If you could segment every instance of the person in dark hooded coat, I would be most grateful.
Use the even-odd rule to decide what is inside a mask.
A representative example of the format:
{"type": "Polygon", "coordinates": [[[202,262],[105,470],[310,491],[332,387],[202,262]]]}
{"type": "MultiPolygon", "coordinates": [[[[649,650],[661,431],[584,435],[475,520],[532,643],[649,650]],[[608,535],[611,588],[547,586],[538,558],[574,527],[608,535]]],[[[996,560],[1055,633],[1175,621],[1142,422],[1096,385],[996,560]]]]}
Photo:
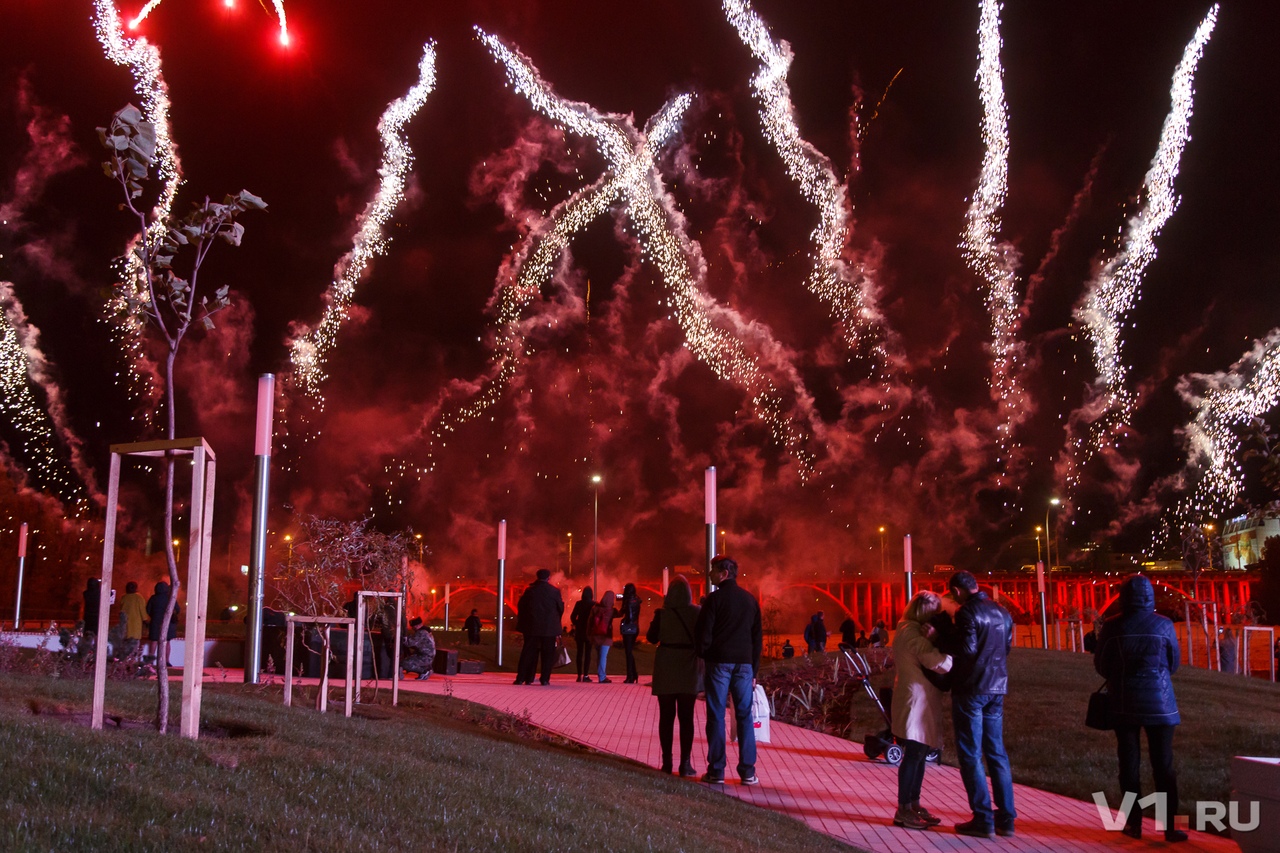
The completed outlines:
{"type": "MultiPolygon", "coordinates": [[[[1145,728],[1156,791],[1166,794],[1166,841],[1186,841],[1187,833],[1172,827],[1172,816],[1178,813],[1178,795],[1172,748],[1174,727],[1181,723],[1171,678],[1180,663],[1180,646],[1172,621],[1155,612],[1154,588],[1148,578],[1138,573],[1123,581],[1119,594],[1121,612],[1104,623],[1098,637],[1094,660],[1095,670],[1107,680],[1110,717],[1116,731],[1120,790],[1141,799],[1141,732],[1145,728]]],[[[1132,808],[1123,833],[1133,838],[1141,838],[1142,809],[1132,808]]]]}

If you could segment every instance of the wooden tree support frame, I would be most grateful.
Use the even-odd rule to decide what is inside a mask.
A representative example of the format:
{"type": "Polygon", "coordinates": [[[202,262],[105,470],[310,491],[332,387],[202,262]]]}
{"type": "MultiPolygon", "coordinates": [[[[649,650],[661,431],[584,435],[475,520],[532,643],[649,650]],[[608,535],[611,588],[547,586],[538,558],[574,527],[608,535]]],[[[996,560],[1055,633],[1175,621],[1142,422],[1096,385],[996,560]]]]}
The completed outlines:
{"type": "MultiPolygon", "coordinates": [[[[400,665],[401,627],[403,616],[404,593],[399,592],[357,591],[357,625],[355,650],[356,660],[363,676],[363,653],[366,619],[366,598],[395,598],[396,604],[393,656],[393,666],[391,674],[393,707],[398,705],[400,665]]],[[[355,703],[361,703],[361,679],[357,678],[355,689],[355,703]]]]}
{"type": "Polygon", "coordinates": [[[209,566],[215,485],[215,454],[202,437],[110,445],[110,467],[104,535],[104,543],[99,612],[99,640],[95,657],[94,685],[91,725],[95,730],[103,727],[107,655],[104,628],[110,625],[109,613],[116,533],[121,461],[126,456],[161,458],[168,454],[192,457],[192,475],[188,556],[185,643],[180,731],[182,736],[198,739],[203,677],[209,566]]]}
{"type": "Polygon", "coordinates": [[[1240,673],[1247,677],[1252,677],[1250,658],[1251,634],[1255,633],[1267,636],[1268,660],[1268,676],[1270,681],[1276,682],[1276,660],[1275,627],[1269,627],[1245,625],[1241,627],[1240,638],[1243,644],[1242,664],[1240,668],[1240,673]]]}
{"type": "MultiPolygon", "coordinates": [[[[325,634],[325,648],[332,649],[330,633],[333,625],[347,625],[349,631],[354,631],[356,620],[348,617],[301,616],[290,614],[286,616],[286,641],[284,697],[283,704],[287,707],[291,706],[295,634],[294,626],[300,624],[313,624],[321,626],[325,634]]],[[[345,717],[351,717],[353,704],[353,659],[354,645],[348,636],[346,657],[345,696],[345,717]]],[[[327,659],[322,662],[323,668],[320,687],[320,713],[327,711],[328,698],[328,671],[329,663],[327,659]]]]}
{"type": "Polygon", "coordinates": [[[1219,624],[1218,605],[1216,601],[1187,599],[1184,603],[1185,621],[1187,631],[1188,665],[1196,666],[1194,636],[1192,632],[1193,623],[1192,612],[1193,607],[1200,607],[1200,616],[1198,626],[1205,637],[1205,668],[1221,671],[1221,662],[1217,647],[1219,634],[1219,624]],[[1212,623],[1211,634],[1209,629],[1210,618],[1212,623]]]}

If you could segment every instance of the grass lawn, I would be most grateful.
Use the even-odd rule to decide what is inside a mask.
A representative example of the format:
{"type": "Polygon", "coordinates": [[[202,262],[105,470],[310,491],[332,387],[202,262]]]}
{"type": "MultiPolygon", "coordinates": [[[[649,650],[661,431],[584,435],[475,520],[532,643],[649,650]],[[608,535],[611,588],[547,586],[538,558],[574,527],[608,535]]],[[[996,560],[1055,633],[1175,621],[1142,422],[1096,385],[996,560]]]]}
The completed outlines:
{"type": "MultiPolygon", "coordinates": [[[[1106,791],[1111,802],[1119,802],[1118,769],[1114,734],[1090,729],[1083,725],[1089,695],[1101,685],[1089,655],[1015,647],[1009,659],[1010,685],[1005,707],[1005,739],[1015,782],[1091,802],[1093,791],[1106,791]]],[[[1183,666],[1172,678],[1183,723],[1176,729],[1174,745],[1182,813],[1189,813],[1193,800],[1228,800],[1230,759],[1235,755],[1280,756],[1280,684],[1183,666]]],[[[860,739],[865,733],[882,730],[885,725],[868,697],[858,691],[853,697],[851,738],[860,739]]],[[[948,724],[944,762],[955,766],[956,754],[950,731],[949,704],[943,706],[948,724]]],[[[1154,790],[1144,746],[1144,792],[1154,790]]],[[[891,673],[875,677],[876,684],[891,685],[891,673]]]]}
{"type": "MultiPolygon", "coordinates": [[[[786,817],[639,766],[547,738],[524,722],[456,699],[402,693],[401,707],[360,706],[354,719],[280,705],[281,687],[205,682],[204,721],[236,736],[204,737],[194,742],[145,728],[92,731],[63,712],[88,713],[91,681],[0,673],[0,849],[78,851],[143,850],[554,850],[816,850],[851,849],[786,817]]],[[[143,721],[154,713],[154,682],[111,682],[108,686],[108,712],[143,721]]],[[[175,715],[180,702],[180,683],[172,693],[175,715]]]]}

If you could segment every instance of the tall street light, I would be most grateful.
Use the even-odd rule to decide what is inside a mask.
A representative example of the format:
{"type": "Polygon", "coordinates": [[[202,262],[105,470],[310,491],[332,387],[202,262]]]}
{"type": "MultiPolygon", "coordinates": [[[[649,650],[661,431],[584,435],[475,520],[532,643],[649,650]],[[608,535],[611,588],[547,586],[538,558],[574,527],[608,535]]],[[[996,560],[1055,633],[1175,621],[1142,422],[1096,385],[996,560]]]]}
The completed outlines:
{"type": "Polygon", "coordinates": [[[1035,539],[1037,547],[1037,562],[1041,562],[1042,560],[1041,544],[1040,535],[1043,529],[1039,524],[1035,528],[1035,539]]]}
{"type": "MultiPolygon", "coordinates": [[[[1050,513],[1053,507],[1058,507],[1061,503],[1061,499],[1054,497],[1049,500],[1049,505],[1046,509],[1045,532],[1045,557],[1047,566],[1051,572],[1053,564],[1053,551],[1056,549],[1051,549],[1051,536],[1050,513]]],[[[1060,550],[1058,550],[1057,556],[1060,562],[1060,550]]]]}
{"type": "Polygon", "coordinates": [[[721,543],[721,547],[719,551],[720,554],[728,554],[727,543],[727,530],[721,530],[720,533],[721,543]]]}
{"type": "Polygon", "coordinates": [[[599,588],[598,579],[598,563],[599,509],[599,489],[602,477],[597,474],[592,476],[591,480],[594,486],[594,523],[593,546],[593,588],[598,592],[599,588]]]}
{"type": "Polygon", "coordinates": [[[419,554],[419,563],[424,565],[424,548],[423,535],[420,533],[416,533],[415,538],[419,554]]]}
{"type": "Polygon", "coordinates": [[[887,572],[887,561],[885,539],[885,534],[886,530],[884,526],[880,526],[878,529],[880,537],[881,551],[881,572],[882,578],[887,572]]]}
{"type": "Polygon", "coordinates": [[[573,536],[572,532],[567,533],[568,541],[568,564],[567,575],[572,578],[572,565],[573,543],[573,536]]]}

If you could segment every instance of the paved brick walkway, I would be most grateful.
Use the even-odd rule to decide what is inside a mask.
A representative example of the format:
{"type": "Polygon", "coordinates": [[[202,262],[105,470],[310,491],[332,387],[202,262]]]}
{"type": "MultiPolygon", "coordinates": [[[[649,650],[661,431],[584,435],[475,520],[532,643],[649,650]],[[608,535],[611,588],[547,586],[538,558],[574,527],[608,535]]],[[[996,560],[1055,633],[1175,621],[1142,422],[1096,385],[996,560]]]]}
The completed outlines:
{"type": "MultiPolygon", "coordinates": [[[[890,819],[896,803],[896,768],[866,759],[859,744],[772,721],[770,744],[760,744],[757,769],[762,785],[747,788],[734,781],[716,787],[728,796],[794,816],[815,829],[862,848],[887,853],[970,850],[1055,852],[1158,848],[1182,851],[1239,851],[1230,840],[1193,832],[1187,844],[1167,845],[1148,818],[1144,840],[1136,841],[1103,829],[1095,805],[1019,785],[1016,789],[1017,837],[992,841],[957,836],[950,826],[970,817],[959,771],[953,767],[928,765],[924,787],[924,804],[945,822],[927,833],[892,827],[890,819]]],[[[655,767],[661,762],[657,735],[658,709],[643,677],[641,685],[577,683],[567,676],[556,676],[550,686],[513,686],[510,673],[447,678],[437,675],[420,685],[415,681],[402,681],[401,689],[444,695],[447,683],[456,697],[515,714],[528,712],[533,723],[597,750],[616,754],[655,767]]],[[[696,704],[695,768],[705,771],[705,703],[696,704]]],[[[729,777],[736,761],[736,749],[729,745],[729,777]]]]}

